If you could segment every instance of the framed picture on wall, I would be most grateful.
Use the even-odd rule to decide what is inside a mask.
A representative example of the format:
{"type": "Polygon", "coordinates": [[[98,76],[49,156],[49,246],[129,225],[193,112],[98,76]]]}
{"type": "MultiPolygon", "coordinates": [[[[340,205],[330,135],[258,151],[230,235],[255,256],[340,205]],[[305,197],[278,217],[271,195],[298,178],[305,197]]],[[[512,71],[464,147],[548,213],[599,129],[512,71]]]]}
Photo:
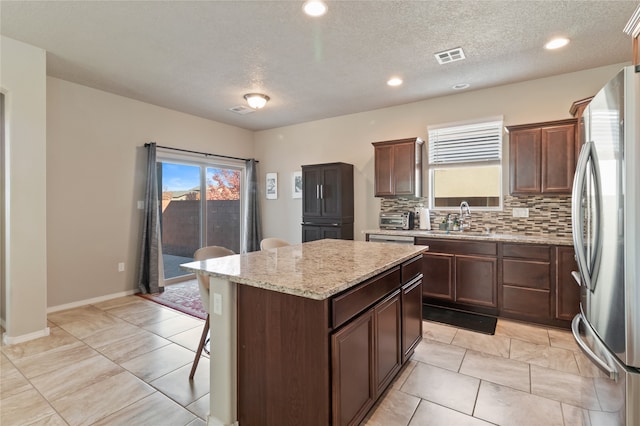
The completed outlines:
{"type": "Polygon", "coordinates": [[[292,198],[302,198],[302,173],[301,171],[297,171],[292,173],[292,198]]]}
{"type": "Polygon", "coordinates": [[[266,176],[266,198],[269,199],[277,199],[277,173],[267,173],[266,176]]]}

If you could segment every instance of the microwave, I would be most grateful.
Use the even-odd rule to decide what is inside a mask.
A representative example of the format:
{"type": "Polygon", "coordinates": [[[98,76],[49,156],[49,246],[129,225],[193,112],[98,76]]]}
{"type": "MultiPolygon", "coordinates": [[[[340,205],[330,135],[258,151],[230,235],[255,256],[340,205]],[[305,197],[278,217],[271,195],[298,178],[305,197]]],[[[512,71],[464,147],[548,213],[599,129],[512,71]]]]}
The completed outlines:
{"type": "Polygon", "coordinates": [[[398,211],[396,212],[381,212],[379,218],[379,225],[380,229],[405,230],[414,229],[414,213],[410,211],[398,211]]]}

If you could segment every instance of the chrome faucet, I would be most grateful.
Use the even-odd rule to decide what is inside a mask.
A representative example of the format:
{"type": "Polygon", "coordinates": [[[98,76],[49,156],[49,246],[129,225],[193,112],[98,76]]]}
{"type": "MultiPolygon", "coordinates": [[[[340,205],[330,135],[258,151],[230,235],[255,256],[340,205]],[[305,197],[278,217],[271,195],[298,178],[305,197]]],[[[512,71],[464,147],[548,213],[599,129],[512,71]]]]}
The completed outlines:
{"type": "Polygon", "coordinates": [[[467,201],[462,201],[460,205],[460,214],[459,219],[460,227],[460,231],[464,231],[466,229],[470,228],[470,220],[471,214],[470,207],[467,201]]]}

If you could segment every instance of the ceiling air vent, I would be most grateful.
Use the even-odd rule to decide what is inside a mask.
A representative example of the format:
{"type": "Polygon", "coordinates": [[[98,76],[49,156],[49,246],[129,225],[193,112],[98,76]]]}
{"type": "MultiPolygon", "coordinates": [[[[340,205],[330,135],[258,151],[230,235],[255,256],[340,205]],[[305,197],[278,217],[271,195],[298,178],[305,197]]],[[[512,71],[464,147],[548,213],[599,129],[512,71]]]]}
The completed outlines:
{"type": "Polygon", "coordinates": [[[435,53],[434,55],[440,65],[465,59],[465,55],[461,47],[435,53]]]}
{"type": "Polygon", "coordinates": [[[228,110],[241,115],[245,115],[250,113],[255,112],[255,110],[246,106],[240,105],[229,108],[228,109],[228,110]]]}

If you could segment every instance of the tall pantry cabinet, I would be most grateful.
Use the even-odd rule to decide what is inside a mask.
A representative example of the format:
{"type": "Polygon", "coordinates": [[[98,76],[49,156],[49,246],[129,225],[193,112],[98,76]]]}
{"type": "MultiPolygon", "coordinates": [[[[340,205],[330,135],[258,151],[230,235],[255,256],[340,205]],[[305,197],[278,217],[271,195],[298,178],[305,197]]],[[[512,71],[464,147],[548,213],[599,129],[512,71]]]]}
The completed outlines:
{"type": "Polygon", "coordinates": [[[353,240],[354,204],[354,188],[353,165],[345,163],[331,163],[302,166],[302,179],[303,187],[302,214],[303,218],[302,229],[302,243],[326,238],[343,239],[353,240]]]}

